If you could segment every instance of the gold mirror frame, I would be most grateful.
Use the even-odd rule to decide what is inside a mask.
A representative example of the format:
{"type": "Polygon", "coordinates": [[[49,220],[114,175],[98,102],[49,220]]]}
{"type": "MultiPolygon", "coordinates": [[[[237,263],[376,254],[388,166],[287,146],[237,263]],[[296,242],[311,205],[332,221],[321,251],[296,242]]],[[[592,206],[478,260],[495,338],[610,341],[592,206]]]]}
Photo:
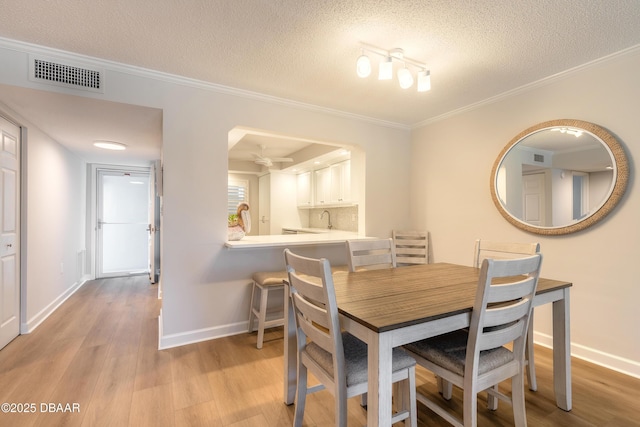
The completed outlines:
{"type": "Polygon", "coordinates": [[[540,123],[525,130],[514,137],[502,150],[493,165],[490,185],[493,202],[503,217],[513,225],[523,230],[540,235],[560,235],[572,233],[588,228],[604,218],[614,208],[625,193],[629,174],[629,167],[624,150],[613,135],[603,128],[592,123],[573,119],[560,119],[540,123]],[[543,129],[552,127],[566,127],[579,128],[591,133],[602,141],[608,148],[612,154],[614,163],[615,183],[605,203],[596,211],[587,217],[575,223],[566,226],[552,227],[543,227],[531,225],[516,218],[507,211],[498,198],[496,186],[496,180],[498,169],[508,152],[517,144],[529,135],[543,129]]]}

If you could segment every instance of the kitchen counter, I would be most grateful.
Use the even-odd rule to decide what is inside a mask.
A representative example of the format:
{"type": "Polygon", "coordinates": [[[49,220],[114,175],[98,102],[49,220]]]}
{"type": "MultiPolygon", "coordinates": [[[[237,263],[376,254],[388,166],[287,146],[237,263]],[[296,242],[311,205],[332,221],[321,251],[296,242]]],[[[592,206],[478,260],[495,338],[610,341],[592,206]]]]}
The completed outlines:
{"type": "Polygon", "coordinates": [[[234,241],[228,241],[224,244],[227,248],[234,249],[259,248],[290,247],[305,245],[314,245],[337,244],[343,243],[347,240],[352,239],[371,239],[355,232],[351,232],[336,230],[323,230],[323,232],[310,232],[298,234],[267,235],[253,236],[245,236],[242,240],[234,241]]]}
{"type": "Polygon", "coordinates": [[[332,232],[343,232],[339,230],[333,230],[326,228],[289,228],[285,227],[281,230],[283,230],[283,234],[287,234],[287,232],[292,233],[290,234],[301,233],[310,233],[315,234],[332,232]]]}

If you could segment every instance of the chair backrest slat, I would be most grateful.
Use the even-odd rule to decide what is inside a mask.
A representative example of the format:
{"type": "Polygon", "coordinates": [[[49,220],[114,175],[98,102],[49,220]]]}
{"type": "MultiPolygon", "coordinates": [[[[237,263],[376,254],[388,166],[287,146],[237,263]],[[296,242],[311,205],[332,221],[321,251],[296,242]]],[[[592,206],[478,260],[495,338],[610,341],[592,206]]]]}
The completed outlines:
{"type": "Polygon", "coordinates": [[[483,323],[484,327],[492,327],[504,325],[516,321],[526,315],[527,313],[529,301],[527,299],[523,299],[516,302],[512,302],[507,305],[495,307],[487,308],[483,323]]]}
{"type": "Polygon", "coordinates": [[[327,316],[326,311],[320,309],[307,301],[296,292],[292,293],[292,299],[296,299],[294,303],[298,307],[296,311],[296,323],[308,340],[315,342],[322,348],[328,351],[334,347],[333,339],[330,333],[330,326],[326,321],[327,316]]]}
{"type": "Polygon", "coordinates": [[[314,283],[314,276],[301,277],[296,271],[292,271],[294,272],[289,272],[289,282],[293,288],[297,289],[304,295],[308,298],[318,301],[324,301],[324,291],[322,283],[314,283]]]}
{"type": "Polygon", "coordinates": [[[520,258],[529,255],[533,255],[540,252],[540,247],[539,243],[498,242],[479,239],[475,241],[473,267],[480,268],[484,259],[507,259],[520,258]]]}
{"type": "Polygon", "coordinates": [[[490,331],[484,333],[481,341],[479,341],[478,347],[478,351],[482,351],[499,347],[516,340],[523,334],[523,326],[522,322],[516,322],[504,328],[490,331]]]}
{"type": "Polygon", "coordinates": [[[500,286],[498,283],[491,287],[488,297],[488,303],[492,303],[501,301],[517,299],[527,295],[532,283],[535,279],[531,277],[527,277],[526,279],[513,281],[506,286],[500,286]]]}
{"type": "Polygon", "coordinates": [[[354,271],[360,267],[364,267],[365,269],[386,268],[396,267],[396,254],[392,239],[387,239],[346,240],[348,254],[349,270],[354,271]]]}

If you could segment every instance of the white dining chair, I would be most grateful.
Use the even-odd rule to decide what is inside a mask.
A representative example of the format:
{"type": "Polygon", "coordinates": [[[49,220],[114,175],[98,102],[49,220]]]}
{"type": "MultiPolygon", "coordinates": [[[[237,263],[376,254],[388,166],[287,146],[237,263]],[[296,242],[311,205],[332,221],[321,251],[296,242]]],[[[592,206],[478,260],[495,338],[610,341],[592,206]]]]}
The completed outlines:
{"type": "Polygon", "coordinates": [[[396,255],[396,262],[398,266],[402,266],[418,264],[429,264],[429,253],[428,232],[417,230],[393,230],[392,234],[396,255]]]}
{"type": "MultiPolygon", "coordinates": [[[[367,392],[368,382],[368,368],[367,345],[355,337],[341,330],[333,280],[329,261],[325,259],[316,259],[299,256],[286,249],[284,253],[296,328],[297,346],[297,386],[294,421],[294,427],[302,426],[307,395],[325,388],[333,394],[335,399],[335,426],[345,427],[347,423],[347,399],[367,392]],[[311,372],[320,382],[317,386],[307,387],[307,371],[311,372]]],[[[392,374],[392,382],[401,384],[396,395],[397,411],[393,418],[393,423],[405,420],[405,426],[417,426],[416,407],[415,361],[399,348],[393,351],[392,374]]]]}
{"type": "MultiPolygon", "coordinates": [[[[358,270],[367,270],[389,268],[397,267],[395,246],[392,238],[385,239],[347,240],[346,243],[348,258],[348,268],[350,272],[354,272],[358,270]]],[[[361,395],[361,407],[367,407],[367,393],[361,395]]]]}
{"type": "Polygon", "coordinates": [[[480,268],[484,259],[512,259],[532,255],[540,252],[540,244],[535,242],[533,243],[509,242],[501,242],[478,239],[475,241],[474,252],[473,267],[480,268]]]}
{"type": "MultiPolygon", "coordinates": [[[[473,267],[480,268],[484,259],[510,259],[532,255],[540,252],[540,244],[536,242],[531,243],[509,242],[501,242],[477,239],[474,248],[474,252],[473,267]]],[[[530,328],[528,332],[525,358],[527,367],[526,372],[527,380],[530,390],[537,391],[537,383],[535,369],[534,354],[533,331],[533,312],[532,310],[530,322],[530,328]]]]}
{"type": "Polygon", "coordinates": [[[542,255],[537,254],[530,257],[506,260],[485,259],[482,264],[475,301],[471,315],[470,327],[404,346],[418,363],[446,381],[463,389],[463,415],[461,419],[450,412],[450,404],[446,407],[418,392],[417,400],[455,426],[477,427],[477,394],[485,389],[492,397],[512,402],[515,426],[523,427],[527,425],[525,406],[524,381],[525,360],[524,354],[532,304],[539,277],[542,255]],[[512,382],[511,397],[499,392],[496,385],[510,378],[512,382]],[[499,284],[493,283],[496,278],[502,278],[499,284]],[[512,349],[506,348],[509,343],[512,349]]]}
{"type": "Polygon", "coordinates": [[[397,266],[395,247],[392,238],[387,239],[346,240],[349,271],[353,272],[357,270],[366,269],[392,268],[397,266]]]}

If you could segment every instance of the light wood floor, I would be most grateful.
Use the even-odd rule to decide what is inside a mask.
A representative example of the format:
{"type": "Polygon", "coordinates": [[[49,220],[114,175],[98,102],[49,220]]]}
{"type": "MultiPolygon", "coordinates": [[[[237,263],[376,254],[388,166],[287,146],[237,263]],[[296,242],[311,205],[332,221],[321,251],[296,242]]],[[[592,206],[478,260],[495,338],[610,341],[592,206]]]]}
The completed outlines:
{"type": "MultiPolygon", "coordinates": [[[[149,285],[145,277],[89,281],[31,334],[19,337],[0,351],[0,403],[36,404],[36,413],[0,413],[0,426],[232,426],[236,427],[287,426],[292,424],[293,408],[282,403],[282,328],[268,330],[263,350],[255,349],[255,334],[245,334],[161,351],[157,350],[159,304],[156,287],[149,285]],[[41,411],[43,403],[79,405],[80,412],[54,413],[41,411]]],[[[640,426],[640,381],[578,360],[573,360],[573,411],[566,413],[555,406],[552,387],[550,350],[536,347],[539,391],[527,393],[527,415],[530,426],[640,426]]],[[[324,391],[308,397],[304,422],[310,426],[333,426],[333,397],[324,391]]],[[[502,401],[497,412],[491,412],[479,404],[479,426],[513,426],[510,406],[502,401]]],[[[366,425],[366,413],[356,398],[349,401],[349,426],[366,425]]],[[[445,426],[444,422],[419,404],[419,426],[445,426]]],[[[435,386],[431,375],[419,368],[418,385],[423,392],[431,392],[435,386]]],[[[452,408],[460,410],[459,393],[454,393],[452,408]]]]}

